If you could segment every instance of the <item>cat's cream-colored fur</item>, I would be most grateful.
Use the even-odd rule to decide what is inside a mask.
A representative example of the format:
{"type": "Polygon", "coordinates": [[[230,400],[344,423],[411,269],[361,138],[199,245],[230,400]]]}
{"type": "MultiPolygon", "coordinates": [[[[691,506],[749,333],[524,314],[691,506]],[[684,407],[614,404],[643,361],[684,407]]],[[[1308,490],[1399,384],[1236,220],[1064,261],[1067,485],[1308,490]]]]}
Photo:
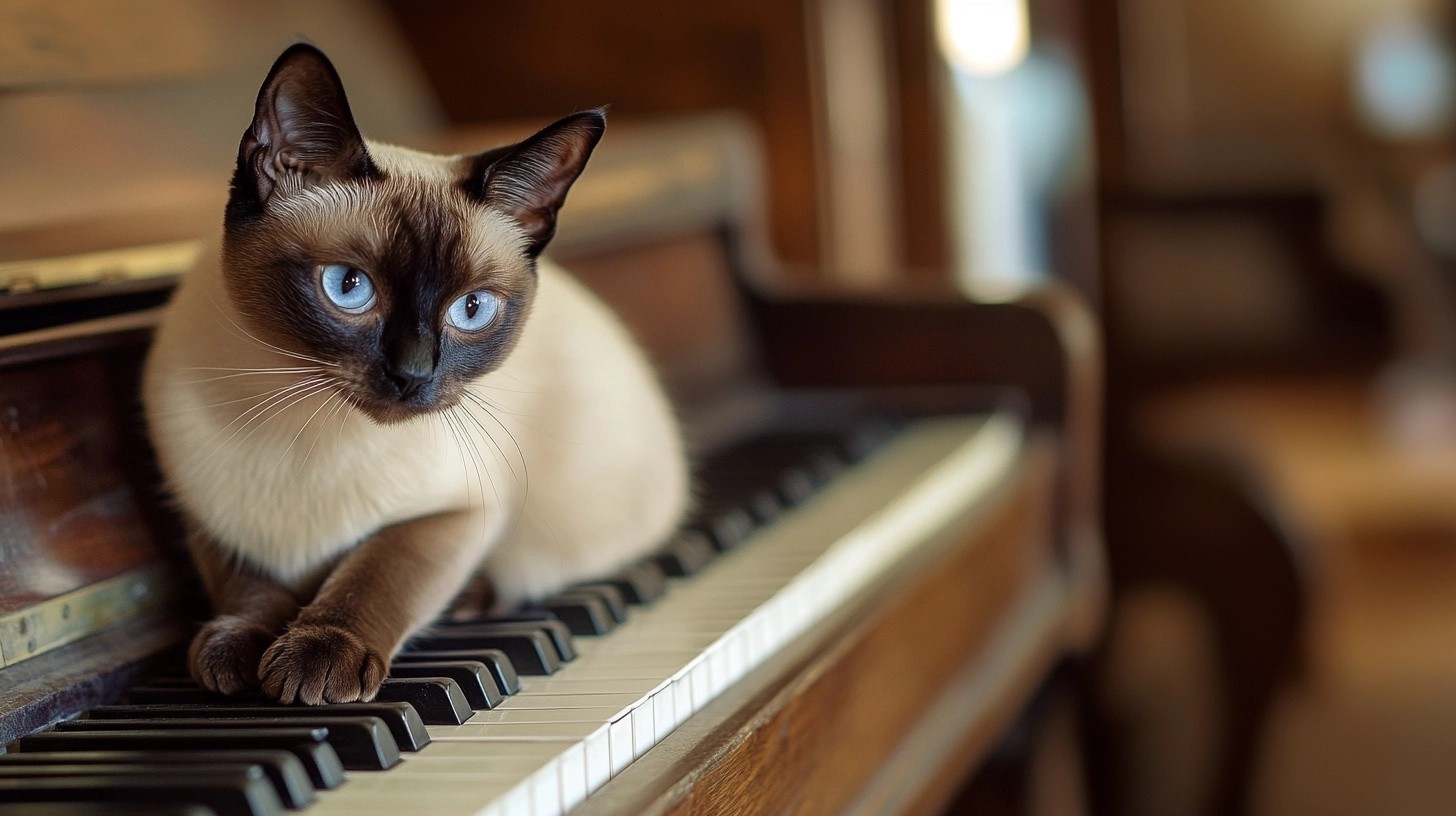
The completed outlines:
{"type": "MultiPolygon", "coordinates": [[[[466,508],[477,514],[485,569],[503,606],[609,571],[658,545],[681,519],[690,497],[687,466],[673,412],[642,350],[608,308],[560,267],[543,259],[538,265],[539,285],[519,342],[499,368],[477,379],[468,389],[490,406],[490,414],[467,399],[448,411],[383,426],[349,405],[328,386],[329,361],[306,361],[307,349],[274,349],[228,297],[220,251],[214,246],[184,280],[166,312],[147,365],[144,399],[151,432],[169,488],[188,516],[227,552],[244,559],[300,593],[309,593],[344,553],[383,527],[413,518],[466,508]]],[[[369,143],[369,154],[392,180],[423,185],[448,184],[459,160],[369,143]]],[[[484,209],[473,216],[467,234],[478,252],[510,255],[523,243],[511,221],[484,209]]],[[[330,206],[325,187],[298,193],[305,209],[314,195],[315,220],[353,218],[347,206],[330,206]]]]}

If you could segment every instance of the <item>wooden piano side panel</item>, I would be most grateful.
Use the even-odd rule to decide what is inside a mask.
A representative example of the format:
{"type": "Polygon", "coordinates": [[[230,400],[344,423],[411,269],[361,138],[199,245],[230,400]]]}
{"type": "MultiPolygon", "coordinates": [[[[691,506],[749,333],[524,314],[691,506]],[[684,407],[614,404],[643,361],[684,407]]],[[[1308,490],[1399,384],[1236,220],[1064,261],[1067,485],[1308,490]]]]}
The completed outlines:
{"type": "MultiPolygon", "coordinates": [[[[5,370],[0,379],[0,615],[117,575],[163,557],[162,547],[142,508],[143,495],[155,492],[143,449],[139,447],[140,407],[135,400],[135,354],[88,355],[5,370]]],[[[8,664],[24,655],[2,654],[8,664]]]]}
{"type": "MultiPolygon", "coordinates": [[[[46,349],[0,338],[0,745],[85,708],[114,700],[149,657],[178,641],[183,630],[173,602],[177,595],[168,542],[177,540],[160,508],[157,482],[143,435],[136,389],[141,347],[129,333],[109,337],[106,348],[48,357],[46,349]]],[[[55,349],[79,349],[101,340],[94,337],[57,341],[55,349]]]]}
{"type": "Polygon", "coordinates": [[[1066,647],[1064,622],[1073,611],[1051,552],[1049,523],[1058,450],[1044,435],[1032,444],[1017,474],[982,515],[940,545],[907,562],[878,590],[858,600],[734,687],[592,797],[581,810],[582,816],[616,813],[671,814],[831,814],[843,812],[861,796],[880,794],[872,780],[947,689],[966,674],[988,681],[990,694],[967,722],[949,724],[956,738],[946,751],[913,757],[909,765],[935,790],[916,784],[921,809],[944,800],[1018,715],[1066,647]],[[996,649],[1006,634],[1029,621],[1034,624],[1022,650],[996,649]]]}

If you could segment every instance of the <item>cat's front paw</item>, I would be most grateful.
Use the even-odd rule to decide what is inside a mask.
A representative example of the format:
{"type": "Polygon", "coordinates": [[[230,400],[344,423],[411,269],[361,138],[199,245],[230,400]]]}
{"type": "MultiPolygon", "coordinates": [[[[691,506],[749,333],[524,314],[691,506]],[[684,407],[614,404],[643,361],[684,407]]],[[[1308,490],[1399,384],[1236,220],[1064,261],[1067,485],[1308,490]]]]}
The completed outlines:
{"type": "Polygon", "coordinates": [[[371,649],[358,637],[344,628],[325,624],[294,624],[263,653],[258,672],[263,691],[285,704],[300,702],[311,705],[373,700],[385,676],[385,657],[371,649]]]}
{"type": "Polygon", "coordinates": [[[234,695],[257,688],[259,683],[258,672],[261,657],[274,639],[272,633],[262,626],[240,617],[224,616],[213,620],[202,627],[190,645],[188,659],[190,674],[197,683],[208,690],[225,695],[234,695]]]}

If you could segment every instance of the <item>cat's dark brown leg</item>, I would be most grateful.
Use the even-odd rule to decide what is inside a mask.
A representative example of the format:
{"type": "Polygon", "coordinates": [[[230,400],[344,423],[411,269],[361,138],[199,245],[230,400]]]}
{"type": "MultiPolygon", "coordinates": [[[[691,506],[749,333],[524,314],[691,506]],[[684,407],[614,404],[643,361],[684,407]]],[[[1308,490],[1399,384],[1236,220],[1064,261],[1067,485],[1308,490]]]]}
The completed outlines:
{"type": "Polygon", "coordinates": [[[384,529],[348,555],[327,578],[314,598],[264,654],[259,670],[263,691],[285,703],[352,702],[375,697],[391,657],[411,631],[436,618],[471,575],[483,555],[485,539],[480,514],[452,513],[412,520],[384,529]]]}
{"type": "Polygon", "coordinates": [[[289,591],[247,563],[226,555],[205,535],[194,532],[189,536],[188,545],[212,603],[216,617],[202,627],[191,643],[188,663],[191,676],[203,687],[224,694],[233,694],[259,687],[258,668],[263,653],[298,611],[297,601],[289,591]]]}
{"type": "Polygon", "coordinates": [[[465,586],[456,596],[450,606],[447,616],[452,621],[467,621],[482,618],[489,614],[496,603],[497,595],[494,585],[486,575],[476,573],[470,578],[465,586]]]}

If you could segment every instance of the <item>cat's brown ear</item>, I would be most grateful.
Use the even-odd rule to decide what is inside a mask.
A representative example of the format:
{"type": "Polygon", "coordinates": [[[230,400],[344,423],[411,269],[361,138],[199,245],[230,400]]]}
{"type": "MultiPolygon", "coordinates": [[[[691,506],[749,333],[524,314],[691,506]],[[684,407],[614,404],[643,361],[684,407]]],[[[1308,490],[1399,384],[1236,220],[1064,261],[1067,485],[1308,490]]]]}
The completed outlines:
{"type": "Polygon", "coordinates": [[[317,47],[301,42],[288,48],[276,61],[258,94],[254,117],[241,142],[233,195],[261,207],[281,189],[297,189],[317,183],[376,173],[352,116],[340,78],[329,59],[317,47]]]}
{"type": "Polygon", "coordinates": [[[525,231],[528,241],[527,253],[533,257],[539,254],[554,236],[558,211],[563,205],[569,190],[582,171],[605,129],[605,112],[599,109],[577,113],[559,120],[512,147],[494,150],[477,157],[469,185],[484,203],[506,213],[525,231]]]}

